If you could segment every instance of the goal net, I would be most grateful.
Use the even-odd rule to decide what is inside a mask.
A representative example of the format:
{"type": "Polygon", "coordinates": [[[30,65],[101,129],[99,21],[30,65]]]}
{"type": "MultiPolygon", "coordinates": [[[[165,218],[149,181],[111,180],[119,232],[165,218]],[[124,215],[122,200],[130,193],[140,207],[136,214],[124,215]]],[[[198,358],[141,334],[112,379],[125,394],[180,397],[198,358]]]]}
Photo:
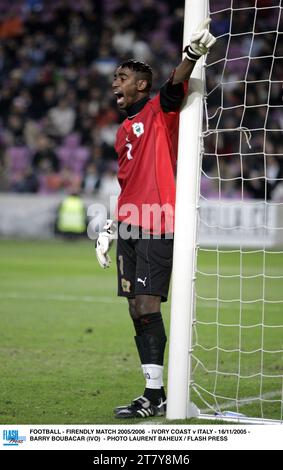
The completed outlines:
{"type": "Polygon", "coordinates": [[[283,61],[282,11],[281,0],[214,0],[210,2],[211,32],[219,38],[208,57],[205,67],[206,81],[202,163],[198,222],[197,265],[196,272],[194,326],[191,380],[191,400],[205,414],[216,416],[246,416],[266,420],[283,421],[283,143],[282,128],[283,122],[282,99],[283,61]]]}

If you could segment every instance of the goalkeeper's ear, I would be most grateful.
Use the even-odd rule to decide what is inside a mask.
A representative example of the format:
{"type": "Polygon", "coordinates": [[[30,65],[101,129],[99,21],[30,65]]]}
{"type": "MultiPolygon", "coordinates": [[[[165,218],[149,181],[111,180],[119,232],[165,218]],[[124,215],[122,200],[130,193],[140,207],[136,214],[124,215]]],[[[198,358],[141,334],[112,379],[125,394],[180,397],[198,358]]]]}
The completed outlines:
{"type": "Polygon", "coordinates": [[[142,91],[147,91],[149,86],[148,81],[143,79],[139,79],[137,82],[137,87],[138,91],[144,92],[142,91]]]}

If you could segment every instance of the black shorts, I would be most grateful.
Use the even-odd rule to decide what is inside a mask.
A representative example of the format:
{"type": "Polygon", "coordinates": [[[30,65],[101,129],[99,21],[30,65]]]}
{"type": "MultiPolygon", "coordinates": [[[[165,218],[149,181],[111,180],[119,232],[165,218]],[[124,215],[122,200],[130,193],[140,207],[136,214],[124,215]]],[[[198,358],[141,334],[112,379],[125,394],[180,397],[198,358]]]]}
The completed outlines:
{"type": "Polygon", "coordinates": [[[167,300],[171,274],[172,269],[173,251],[173,238],[145,238],[136,238],[122,239],[118,232],[117,249],[117,255],[116,259],[117,263],[118,283],[118,295],[129,298],[135,298],[136,295],[149,295],[160,296],[162,302],[167,300]]]}

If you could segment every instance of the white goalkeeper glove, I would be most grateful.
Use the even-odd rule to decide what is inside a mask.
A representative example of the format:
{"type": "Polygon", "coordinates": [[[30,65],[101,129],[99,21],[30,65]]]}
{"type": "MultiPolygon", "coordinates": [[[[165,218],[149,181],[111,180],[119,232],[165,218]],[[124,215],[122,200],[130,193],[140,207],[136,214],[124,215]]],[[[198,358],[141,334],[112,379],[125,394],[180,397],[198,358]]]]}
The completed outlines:
{"type": "Polygon", "coordinates": [[[211,21],[211,18],[206,18],[198,27],[194,33],[192,34],[191,41],[189,45],[185,47],[184,52],[186,52],[188,59],[195,62],[203,55],[207,54],[209,50],[214,44],[216,42],[216,38],[210,33],[208,28],[211,21]]]}
{"type": "Polygon", "coordinates": [[[108,253],[111,247],[113,241],[115,237],[116,225],[115,221],[111,220],[112,219],[107,219],[105,226],[104,224],[103,231],[99,235],[97,239],[96,246],[96,256],[99,263],[102,268],[108,268],[111,263],[111,259],[108,253]]]}

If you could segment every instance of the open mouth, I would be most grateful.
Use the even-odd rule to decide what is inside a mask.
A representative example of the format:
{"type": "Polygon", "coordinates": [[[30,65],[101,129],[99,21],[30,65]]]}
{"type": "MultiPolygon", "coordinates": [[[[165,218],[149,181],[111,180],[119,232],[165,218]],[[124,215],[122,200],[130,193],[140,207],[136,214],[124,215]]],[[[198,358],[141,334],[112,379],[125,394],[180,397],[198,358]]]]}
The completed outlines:
{"type": "Polygon", "coordinates": [[[123,104],[124,98],[124,97],[123,93],[119,92],[115,92],[114,94],[115,94],[117,100],[117,104],[119,105],[123,104]]]}

